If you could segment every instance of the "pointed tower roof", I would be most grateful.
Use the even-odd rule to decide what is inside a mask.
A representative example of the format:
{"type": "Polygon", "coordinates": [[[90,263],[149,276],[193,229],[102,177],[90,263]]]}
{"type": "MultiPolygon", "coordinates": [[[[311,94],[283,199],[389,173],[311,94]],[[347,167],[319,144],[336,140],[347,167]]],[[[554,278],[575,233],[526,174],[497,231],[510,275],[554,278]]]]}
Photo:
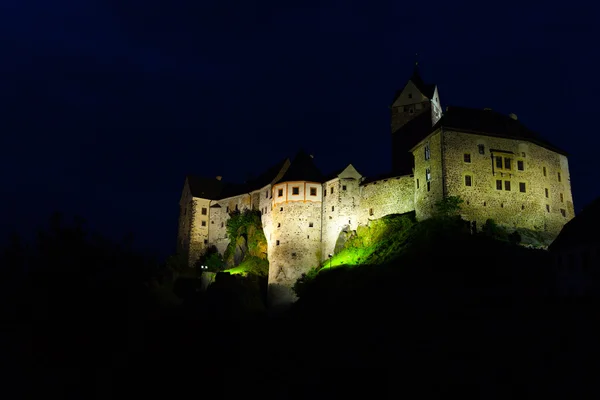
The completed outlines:
{"type": "MultiPolygon", "coordinates": [[[[436,85],[434,84],[426,84],[423,80],[420,75],[418,66],[418,62],[415,62],[415,67],[414,65],[413,73],[410,79],[420,92],[429,99],[432,98],[435,91],[436,85]]],[[[406,86],[396,92],[392,103],[392,105],[404,90],[406,86]]]]}
{"type": "Polygon", "coordinates": [[[314,163],[313,156],[308,154],[304,150],[300,150],[293,160],[285,173],[276,183],[288,181],[302,181],[323,182],[324,177],[320,170],[319,170],[314,163]]]}

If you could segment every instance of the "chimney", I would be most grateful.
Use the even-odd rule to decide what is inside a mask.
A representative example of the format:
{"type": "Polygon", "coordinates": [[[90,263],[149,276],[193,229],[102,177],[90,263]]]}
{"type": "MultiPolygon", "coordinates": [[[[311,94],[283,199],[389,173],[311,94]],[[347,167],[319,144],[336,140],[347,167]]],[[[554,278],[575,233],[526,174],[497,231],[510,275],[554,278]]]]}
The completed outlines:
{"type": "Polygon", "coordinates": [[[518,119],[516,114],[512,113],[510,113],[509,116],[511,118],[514,120],[517,120],[518,119]]]}
{"type": "Polygon", "coordinates": [[[222,176],[216,176],[216,179],[220,181],[222,180],[222,176]]]}

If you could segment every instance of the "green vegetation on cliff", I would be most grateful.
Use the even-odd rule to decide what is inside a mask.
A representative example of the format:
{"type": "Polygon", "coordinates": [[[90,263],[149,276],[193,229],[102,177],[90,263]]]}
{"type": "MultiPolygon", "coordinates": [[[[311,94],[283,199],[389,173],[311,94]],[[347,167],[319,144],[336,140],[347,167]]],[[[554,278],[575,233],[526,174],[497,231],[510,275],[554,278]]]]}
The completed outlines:
{"type": "Polygon", "coordinates": [[[226,273],[246,275],[250,274],[264,277],[268,275],[267,242],[262,228],[261,215],[259,211],[253,210],[245,210],[242,212],[237,211],[230,214],[230,218],[227,222],[227,231],[230,241],[228,246],[224,253],[223,260],[226,273]]]}
{"type": "Polygon", "coordinates": [[[368,226],[359,226],[355,232],[342,233],[341,237],[347,236],[345,240],[338,240],[338,250],[331,259],[326,261],[320,269],[326,269],[344,266],[367,264],[380,264],[388,261],[398,256],[405,247],[415,224],[414,213],[389,215],[369,222],[368,226]]]}

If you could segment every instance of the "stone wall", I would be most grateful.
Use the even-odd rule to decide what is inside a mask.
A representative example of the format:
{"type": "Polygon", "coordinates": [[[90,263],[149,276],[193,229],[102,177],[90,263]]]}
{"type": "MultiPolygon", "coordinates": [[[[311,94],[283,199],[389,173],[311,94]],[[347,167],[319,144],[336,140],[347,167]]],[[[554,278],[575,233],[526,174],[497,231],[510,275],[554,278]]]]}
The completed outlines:
{"type": "Polygon", "coordinates": [[[311,268],[319,265],[321,246],[321,184],[309,182],[287,182],[273,186],[273,208],[270,214],[271,228],[265,232],[268,241],[269,277],[269,300],[271,305],[286,304],[297,299],[291,288],[297,279],[311,268]]]}
{"type": "Polygon", "coordinates": [[[567,221],[574,217],[574,211],[570,183],[568,164],[566,157],[535,144],[524,141],[449,131],[444,131],[446,183],[448,195],[460,195],[465,201],[463,208],[463,218],[476,221],[479,228],[489,218],[510,228],[521,227],[557,235],[567,221]],[[471,186],[466,185],[466,176],[470,176],[471,186]],[[479,153],[479,145],[483,146],[483,154],[479,153]],[[501,168],[497,162],[497,157],[501,157],[501,168]],[[510,164],[506,165],[507,158],[510,164]]]}
{"type": "Polygon", "coordinates": [[[359,223],[362,225],[367,225],[369,220],[377,219],[392,214],[400,214],[412,211],[414,210],[415,181],[413,176],[399,176],[371,182],[361,186],[361,198],[360,202],[361,206],[358,216],[359,223]]]}
{"type": "Polygon", "coordinates": [[[415,185],[414,194],[414,204],[417,221],[431,217],[434,211],[435,203],[443,198],[444,192],[443,185],[443,170],[441,146],[442,131],[438,130],[418,144],[413,151],[414,161],[414,179],[415,185]],[[425,160],[425,147],[429,145],[429,159],[425,160]],[[430,170],[430,177],[428,186],[427,168],[430,170]]]}
{"type": "Polygon", "coordinates": [[[193,266],[209,244],[209,214],[210,200],[202,199],[193,197],[190,208],[191,214],[188,260],[190,266],[193,266]]]}

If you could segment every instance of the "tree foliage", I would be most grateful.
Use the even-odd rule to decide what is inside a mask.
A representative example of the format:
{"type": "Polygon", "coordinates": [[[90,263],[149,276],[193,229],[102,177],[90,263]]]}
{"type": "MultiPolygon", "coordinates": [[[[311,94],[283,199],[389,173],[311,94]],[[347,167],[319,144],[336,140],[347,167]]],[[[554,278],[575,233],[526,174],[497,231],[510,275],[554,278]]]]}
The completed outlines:
{"type": "Polygon", "coordinates": [[[460,196],[447,196],[435,203],[436,215],[444,217],[449,217],[458,215],[461,209],[461,206],[464,201],[460,196]]]}

